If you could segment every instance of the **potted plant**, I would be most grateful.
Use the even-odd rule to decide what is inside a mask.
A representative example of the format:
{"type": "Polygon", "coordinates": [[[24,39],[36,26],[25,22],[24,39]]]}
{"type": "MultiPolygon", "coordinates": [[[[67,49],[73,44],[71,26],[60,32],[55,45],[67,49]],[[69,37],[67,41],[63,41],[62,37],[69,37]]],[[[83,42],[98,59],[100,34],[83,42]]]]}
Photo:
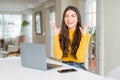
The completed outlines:
{"type": "Polygon", "coordinates": [[[27,20],[23,20],[21,24],[21,32],[22,34],[24,30],[24,26],[25,27],[30,24],[29,23],[27,20]]]}

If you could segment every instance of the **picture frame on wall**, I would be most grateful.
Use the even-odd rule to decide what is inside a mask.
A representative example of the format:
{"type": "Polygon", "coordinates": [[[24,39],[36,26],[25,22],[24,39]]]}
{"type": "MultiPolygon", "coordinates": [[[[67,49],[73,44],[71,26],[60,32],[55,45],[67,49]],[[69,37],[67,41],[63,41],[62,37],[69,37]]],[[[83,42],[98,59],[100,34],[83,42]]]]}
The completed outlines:
{"type": "Polygon", "coordinates": [[[41,17],[41,12],[39,11],[40,12],[36,12],[35,15],[35,28],[36,34],[42,34],[42,30],[41,17]]]}

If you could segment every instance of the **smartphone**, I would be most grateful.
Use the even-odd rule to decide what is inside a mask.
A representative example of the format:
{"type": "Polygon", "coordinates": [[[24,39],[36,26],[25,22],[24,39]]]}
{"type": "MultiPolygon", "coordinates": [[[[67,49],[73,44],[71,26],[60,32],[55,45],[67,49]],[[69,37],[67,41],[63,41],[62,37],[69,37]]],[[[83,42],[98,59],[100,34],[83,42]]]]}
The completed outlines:
{"type": "Polygon", "coordinates": [[[66,69],[58,70],[59,73],[63,73],[72,72],[78,71],[76,69],[70,68],[71,69],[66,69]]]}

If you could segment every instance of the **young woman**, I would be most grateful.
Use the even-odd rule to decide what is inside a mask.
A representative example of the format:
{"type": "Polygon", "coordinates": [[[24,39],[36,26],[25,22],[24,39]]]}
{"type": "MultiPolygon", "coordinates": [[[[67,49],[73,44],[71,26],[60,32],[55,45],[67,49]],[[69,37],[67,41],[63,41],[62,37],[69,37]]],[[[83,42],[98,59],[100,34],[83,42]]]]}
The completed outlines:
{"type": "Polygon", "coordinates": [[[87,31],[88,24],[87,24],[83,26],[82,27],[81,20],[81,16],[79,11],[76,7],[72,6],[68,6],[65,10],[63,14],[62,26],[61,28],[57,28],[55,24],[53,23],[51,23],[52,27],[54,31],[54,54],[55,58],[61,60],[62,62],[72,66],[86,70],[86,68],[84,66],[85,59],[86,57],[86,53],[88,46],[90,38],[90,36],[88,32],[87,31]]]}

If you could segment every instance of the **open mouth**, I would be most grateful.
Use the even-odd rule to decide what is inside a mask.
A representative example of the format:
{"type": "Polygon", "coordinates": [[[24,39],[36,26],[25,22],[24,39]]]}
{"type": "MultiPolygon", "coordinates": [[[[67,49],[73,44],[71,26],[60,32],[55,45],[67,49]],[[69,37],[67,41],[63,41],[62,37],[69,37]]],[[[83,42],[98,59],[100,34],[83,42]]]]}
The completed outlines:
{"type": "Polygon", "coordinates": [[[73,22],[69,22],[66,24],[71,25],[73,24],[73,22]]]}

